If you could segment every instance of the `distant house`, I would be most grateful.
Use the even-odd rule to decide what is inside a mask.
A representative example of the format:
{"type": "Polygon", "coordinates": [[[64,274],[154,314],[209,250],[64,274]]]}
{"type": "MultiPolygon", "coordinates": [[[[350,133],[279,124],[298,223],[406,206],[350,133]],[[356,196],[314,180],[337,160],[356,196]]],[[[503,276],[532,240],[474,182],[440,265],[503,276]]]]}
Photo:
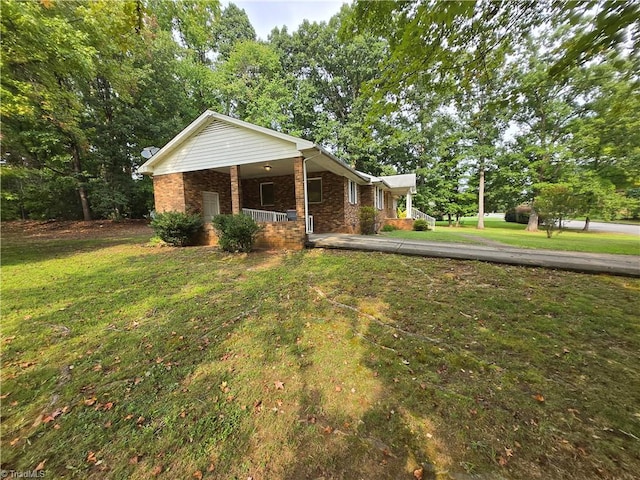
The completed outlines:
{"type": "Polygon", "coordinates": [[[359,233],[359,207],[366,205],[375,207],[384,219],[396,219],[397,198],[405,195],[410,219],[412,210],[411,201],[416,185],[415,174],[375,177],[355,170],[321,147],[311,142],[207,110],[140,167],[139,172],[153,176],[156,211],[189,211],[202,213],[207,226],[203,242],[214,245],[217,240],[209,222],[217,214],[246,213],[264,226],[258,240],[259,245],[274,248],[303,248],[308,233],[359,233]]]}

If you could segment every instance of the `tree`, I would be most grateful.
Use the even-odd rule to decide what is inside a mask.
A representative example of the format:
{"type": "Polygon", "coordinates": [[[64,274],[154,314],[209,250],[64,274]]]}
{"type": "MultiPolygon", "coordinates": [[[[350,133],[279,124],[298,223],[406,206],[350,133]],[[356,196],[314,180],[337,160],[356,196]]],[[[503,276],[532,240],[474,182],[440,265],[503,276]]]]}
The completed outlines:
{"type": "Polygon", "coordinates": [[[222,13],[219,19],[215,24],[213,29],[214,43],[214,47],[218,54],[220,59],[227,60],[229,57],[233,48],[238,42],[246,40],[256,41],[256,33],[245,11],[236,6],[234,3],[229,3],[222,13]]]}
{"type": "Polygon", "coordinates": [[[220,100],[224,113],[254,123],[277,130],[282,130],[289,118],[288,111],[289,95],[286,87],[278,53],[267,44],[246,40],[237,43],[231,52],[228,60],[219,62],[215,73],[216,83],[219,89],[220,100]]]}
{"type": "Polygon", "coordinates": [[[562,229],[562,221],[566,219],[577,212],[579,207],[575,192],[570,183],[554,183],[539,185],[539,192],[534,204],[535,208],[543,218],[543,223],[547,234],[547,238],[551,238],[555,228],[562,229]]]}

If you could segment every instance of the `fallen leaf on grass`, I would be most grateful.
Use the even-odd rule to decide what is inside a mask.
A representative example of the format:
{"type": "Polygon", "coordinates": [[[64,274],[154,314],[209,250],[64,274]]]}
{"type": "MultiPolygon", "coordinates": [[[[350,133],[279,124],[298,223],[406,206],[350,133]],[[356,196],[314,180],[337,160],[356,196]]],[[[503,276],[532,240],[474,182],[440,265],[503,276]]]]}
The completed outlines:
{"type": "Polygon", "coordinates": [[[505,457],[501,455],[499,458],[498,462],[500,466],[504,466],[503,467],[507,465],[508,461],[505,457]]]}
{"type": "Polygon", "coordinates": [[[151,473],[152,476],[156,476],[160,474],[163,471],[162,466],[159,466],[159,465],[155,467],[154,468],[151,473]]]}
{"type": "Polygon", "coordinates": [[[202,472],[199,470],[193,473],[193,477],[197,479],[198,480],[202,480],[203,476],[202,472]]]}
{"type": "Polygon", "coordinates": [[[275,381],[274,384],[276,390],[283,390],[284,388],[284,383],[280,381],[275,381]]]}
{"type": "Polygon", "coordinates": [[[12,392],[8,392],[8,393],[1,395],[0,396],[0,400],[6,399],[11,393],[12,392]]]}
{"type": "Polygon", "coordinates": [[[34,470],[36,471],[40,471],[44,469],[47,459],[45,459],[38,464],[34,470]]]}
{"type": "Polygon", "coordinates": [[[210,464],[207,469],[208,472],[213,472],[215,470],[215,466],[214,463],[210,463],[210,464]]]}
{"type": "Polygon", "coordinates": [[[106,410],[111,410],[114,404],[113,402],[108,402],[103,406],[103,410],[108,411],[106,410]]]}
{"type": "Polygon", "coordinates": [[[545,401],[545,400],[544,396],[538,393],[532,396],[532,398],[533,398],[540,403],[544,403],[545,401]]]}
{"type": "Polygon", "coordinates": [[[423,478],[423,468],[419,468],[419,469],[414,470],[413,475],[416,480],[422,480],[423,478]]]}
{"type": "Polygon", "coordinates": [[[505,447],[504,449],[507,457],[512,457],[513,455],[513,450],[510,448],[505,447]]]}
{"type": "Polygon", "coordinates": [[[342,387],[338,385],[336,386],[335,387],[335,392],[340,392],[342,391],[342,387]]]}
{"type": "Polygon", "coordinates": [[[87,399],[84,400],[84,404],[87,406],[91,406],[95,404],[97,400],[96,396],[91,398],[87,399]]]}
{"type": "Polygon", "coordinates": [[[96,452],[90,451],[87,456],[87,460],[85,460],[89,463],[96,463],[97,461],[97,459],[95,453],[96,452]]]}
{"type": "Polygon", "coordinates": [[[137,454],[129,459],[129,464],[131,464],[133,465],[138,463],[139,461],[139,457],[137,454]]]}
{"type": "Polygon", "coordinates": [[[12,446],[14,446],[20,441],[20,437],[17,437],[12,440],[11,439],[10,445],[12,446]]]}

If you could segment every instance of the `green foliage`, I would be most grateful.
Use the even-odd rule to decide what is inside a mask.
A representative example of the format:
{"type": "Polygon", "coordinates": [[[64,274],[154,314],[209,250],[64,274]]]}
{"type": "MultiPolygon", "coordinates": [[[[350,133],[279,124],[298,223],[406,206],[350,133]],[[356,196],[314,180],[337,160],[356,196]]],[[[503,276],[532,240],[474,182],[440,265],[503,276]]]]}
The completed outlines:
{"type": "Polygon", "coordinates": [[[150,224],[154,230],[156,235],[169,245],[180,247],[191,245],[195,242],[196,237],[200,232],[203,226],[203,221],[201,216],[197,214],[193,214],[182,212],[171,211],[156,214],[150,224]]]}
{"type": "MultiPolygon", "coordinates": [[[[505,213],[505,220],[506,222],[522,224],[526,225],[528,224],[532,209],[530,205],[520,205],[513,208],[508,209],[505,213]]],[[[539,215],[539,221],[542,221],[539,215]]]]}
{"type": "Polygon", "coordinates": [[[562,221],[567,219],[579,210],[579,201],[576,197],[575,191],[569,183],[555,183],[553,184],[545,184],[540,187],[540,192],[535,201],[534,206],[541,217],[543,218],[542,223],[544,225],[548,238],[552,237],[553,232],[556,228],[560,231],[562,228],[562,221]]]}
{"type": "Polygon", "coordinates": [[[362,206],[359,210],[360,233],[364,235],[372,235],[377,233],[378,226],[377,211],[374,207],[368,206],[362,206]]]}
{"type": "Polygon", "coordinates": [[[429,226],[427,221],[425,219],[419,218],[414,221],[413,226],[413,230],[416,231],[425,231],[429,230],[429,226]]]}
{"type": "Polygon", "coordinates": [[[260,226],[248,215],[240,214],[238,215],[218,215],[213,218],[212,223],[219,237],[219,245],[223,250],[231,252],[252,252],[254,243],[257,234],[260,230],[260,226]]]}
{"type": "Polygon", "coordinates": [[[390,224],[385,224],[381,229],[382,232],[391,232],[399,229],[398,228],[394,225],[390,224]]]}

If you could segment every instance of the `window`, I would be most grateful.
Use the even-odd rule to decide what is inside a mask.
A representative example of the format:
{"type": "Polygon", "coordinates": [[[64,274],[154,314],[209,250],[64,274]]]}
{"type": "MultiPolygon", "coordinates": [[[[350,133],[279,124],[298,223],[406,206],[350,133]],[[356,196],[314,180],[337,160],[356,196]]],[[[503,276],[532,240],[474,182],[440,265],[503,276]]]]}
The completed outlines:
{"type": "Polygon", "coordinates": [[[348,187],[349,203],[353,204],[357,204],[357,197],[358,187],[356,183],[351,180],[348,180],[348,187]]]}
{"type": "Polygon", "coordinates": [[[268,183],[260,183],[260,190],[261,206],[273,206],[275,203],[274,185],[273,181],[268,183]]]}
{"type": "Polygon", "coordinates": [[[376,207],[381,211],[384,207],[384,190],[378,187],[376,187],[376,194],[375,201],[376,207]]]}
{"type": "Polygon", "coordinates": [[[213,217],[220,214],[219,197],[218,193],[214,192],[210,192],[202,191],[203,208],[202,210],[205,223],[211,222],[213,217]]]}
{"type": "Polygon", "coordinates": [[[309,203],[322,203],[322,178],[312,178],[307,180],[307,191],[308,199],[309,203]]]}

